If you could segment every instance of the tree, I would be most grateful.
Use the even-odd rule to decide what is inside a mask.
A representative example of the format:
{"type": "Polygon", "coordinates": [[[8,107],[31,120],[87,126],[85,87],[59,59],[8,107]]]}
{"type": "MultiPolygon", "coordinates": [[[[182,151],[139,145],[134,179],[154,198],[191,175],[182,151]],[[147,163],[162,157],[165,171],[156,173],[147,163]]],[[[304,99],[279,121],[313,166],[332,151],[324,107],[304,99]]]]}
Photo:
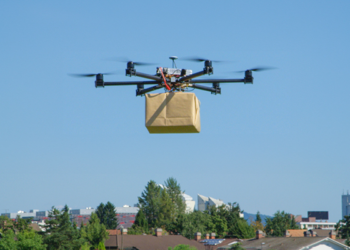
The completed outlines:
{"type": "Polygon", "coordinates": [[[268,236],[283,236],[286,230],[291,229],[297,229],[299,228],[295,222],[294,218],[290,218],[293,217],[289,214],[284,212],[277,211],[272,219],[267,217],[266,221],[266,225],[265,230],[268,236]]]}
{"type": "Polygon", "coordinates": [[[264,231],[264,226],[261,221],[263,220],[261,219],[259,211],[258,211],[256,216],[256,220],[254,221],[250,219],[250,226],[253,227],[255,233],[258,230],[264,231]]]}
{"type": "Polygon", "coordinates": [[[101,241],[103,243],[107,238],[108,240],[108,233],[104,224],[101,224],[99,219],[96,213],[92,213],[88,224],[82,229],[81,230],[80,234],[87,240],[93,249],[97,249],[101,241]]]}
{"type": "Polygon", "coordinates": [[[47,244],[47,250],[56,249],[74,249],[78,250],[83,245],[85,240],[80,237],[80,233],[76,226],[71,223],[69,217],[69,209],[67,205],[66,205],[61,212],[54,207],[52,209],[49,213],[49,220],[45,220],[46,226],[45,226],[46,230],[44,234],[44,243],[47,244]]]}
{"type": "Polygon", "coordinates": [[[261,218],[260,213],[261,212],[257,211],[256,220],[254,221],[262,223],[262,219],[261,218]]]}
{"type": "Polygon", "coordinates": [[[148,225],[151,227],[156,227],[158,219],[160,207],[160,202],[161,188],[152,180],[150,181],[149,181],[141,195],[141,197],[138,197],[139,205],[146,217],[148,221],[148,225]]]}
{"type": "Polygon", "coordinates": [[[97,209],[96,213],[100,221],[100,223],[104,224],[106,227],[106,229],[116,229],[118,225],[117,217],[116,216],[115,211],[115,207],[112,203],[108,201],[105,206],[102,202],[97,208],[97,209]]]}
{"type": "Polygon", "coordinates": [[[168,247],[168,250],[196,250],[198,249],[192,246],[181,244],[178,245],[173,248],[172,247],[168,247]]]}
{"type": "Polygon", "coordinates": [[[244,250],[246,249],[241,246],[243,244],[239,242],[234,244],[233,244],[230,249],[231,250],[244,250]]]}
{"type": "Polygon", "coordinates": [[[44,243],[43,245],[43,240],[41,235],[37,234],[34,230],[30,229],[28,229],[20,232],[16,235],[17,239],[17,248],[21,250],[45,250],[47,246],[44,243]]]}
{"type": "Polygon", "coordinates": [[[142,234],[143,233],[148,233],[149,229],[148,227],[148,223],[146,218],[144,214],[142,209],[139,209],[139,210],[136,216],[135,221],[132,227],[134,229],[139,228],[142,234]]]}
{"type": "Polygon", "coordinates": [[[12,250],[17,249],[16,244],[14,231],[12,230],[6,230],[6,231],[2,233],[2,237],[0,241],[0,249],[3,250],[12,250]]]}
{"type": "Polygon", "coordinates": [[[179,215],[185,213],[186,207],[186,205],[182,198],[182,193],[180,185],[175,178],[171,177],[165,181],[165,185],[167,193],[168,193],[171,200],[174,205],[174,209],[172,215],[172,220],[173,220],[179,215]]]}
{"type": "Polygon", "coordinates": [[[346,242],[345,242],[349,247],[350,245],[350,216],[344,216],[344,218],[337,223],[336,228],[339,228],[340,236],[342,239],[346,239],[346,242]],[[345,224],[340,224],[343,223],[345,224]]]}

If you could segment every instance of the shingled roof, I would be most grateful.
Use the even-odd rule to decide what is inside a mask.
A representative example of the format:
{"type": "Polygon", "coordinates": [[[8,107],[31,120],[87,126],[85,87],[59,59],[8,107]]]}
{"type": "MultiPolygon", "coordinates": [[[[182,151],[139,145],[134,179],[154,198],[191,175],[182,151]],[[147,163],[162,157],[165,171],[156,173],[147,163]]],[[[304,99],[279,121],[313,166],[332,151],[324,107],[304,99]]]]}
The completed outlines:
{"type": "Polygon", "coordinates": [[[110,235],[108,240],[105,241],[105,245],[107,249],[110,247],[115,247],[118,241],[118,249],[121,249],[122,239],[123,236],[123,248],[134,248],[138,250],[168,250],[168,247],[174,247],[180,244],[190,245],[195,247],[199,250],[205,250],[205,246],[202,244],[194,240],[190,240],[183,236],[179,235],[166,235],[162,236],[142,235],[110,235]]]}
{"type": "Polygon", "coordinates": [[[342,247],[343,249],[347,249],[347,246],[337,241],[331,239],[327,237],[294,237],[296,238],[288,237],[268,237],[266,238],[246,240],[242,242],[242,247],[248,250],[255,249],[261,249],[262,243],[264,243],[262,247],[266,249],[283,250],[293,250],[302,249],[308,246],[315,244],[319,242],[326,244],[336,245],[342,247]]]}

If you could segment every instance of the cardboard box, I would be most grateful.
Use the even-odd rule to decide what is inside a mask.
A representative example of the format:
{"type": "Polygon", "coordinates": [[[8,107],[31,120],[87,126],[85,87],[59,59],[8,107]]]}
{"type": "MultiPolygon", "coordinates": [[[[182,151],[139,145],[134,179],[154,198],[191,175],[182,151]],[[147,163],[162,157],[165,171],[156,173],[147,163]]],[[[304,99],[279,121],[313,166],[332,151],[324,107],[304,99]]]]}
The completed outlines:
{"type": "Polygon", "coordinates": [[[200,103],[194,93],[172,92],[167,93],[149,94],[145,94],[146,106],[146,117],[145,122],[149,133],[200,133],[200,103]]]}

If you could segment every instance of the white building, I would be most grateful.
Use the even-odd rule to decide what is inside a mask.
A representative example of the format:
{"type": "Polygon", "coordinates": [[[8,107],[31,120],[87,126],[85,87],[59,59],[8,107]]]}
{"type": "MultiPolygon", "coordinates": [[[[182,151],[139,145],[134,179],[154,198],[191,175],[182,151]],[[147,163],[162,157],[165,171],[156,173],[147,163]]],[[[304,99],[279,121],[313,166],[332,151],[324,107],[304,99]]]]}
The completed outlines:
{"type": "MultiPolygon", "coordinates": [[[[215,199],[211,197],[206,197],[202,195],[198,194],[198,210],[202,212],[207,210],[212,206],[218,207],[224,205],[228,208],[228,204],[227,206],[223,201],[219,199],[215,199]]],[[[242,213],[239,214],[240,218],[244,218],[244,214],[242,213]]]]}
{"type": "Polygon", "coordinates": [[[225,204],[222,200],[218,199],[215,199],[211,197],[206,197],[198,194],[198,210],[203,212],[204,211],[208,210],[209,207],[213,206],[218,207],[225,204]]]}
{"type": "MultiPolygon", "coordinates": [[[[304,229],[305,228],[309,230],[312,229],[316,229],[331,230],[335,230],[335,225],[338,223],[332,222],[323,222],[318,221],[314,222],[297,222],[297,225],[299,225],[300,229],[304,229]]],[[[342,222],[341,224],[343,224],[342,222]]]]}
{"type": "Polygon", "coordinates": [[[184,193],[181,194],[181,195],[184,202],[185,202],[186,206],[186,213],[190,213],[194,211],[195,206],[195,202],[192,197],[184,193]]]}

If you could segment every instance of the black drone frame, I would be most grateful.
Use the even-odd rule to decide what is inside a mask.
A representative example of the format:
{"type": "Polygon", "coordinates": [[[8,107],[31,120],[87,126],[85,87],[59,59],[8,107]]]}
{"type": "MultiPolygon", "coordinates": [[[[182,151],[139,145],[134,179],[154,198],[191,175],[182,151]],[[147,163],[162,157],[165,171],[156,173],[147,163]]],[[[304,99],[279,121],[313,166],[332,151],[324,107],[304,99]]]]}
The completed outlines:
{"type": "Polygon", "coordinates": [[[204,75],[209,75],[213,74],[212,61],[206,60],[204,63],[204,67],[202,71],[197,72],[190,75],[184,75],[186,70],[182,70],[182,73],[180,77],[173,77],[169,78],[165,77],[165,82],[162,77],[155,75],[151,75],[139,72],[137,72],[132,61],[127,62],[126,76],[136,76],[152,80],[154,81],[128,81],[108,82],[104,82],[103,78],[103,74],[97,74],[96,76],[95,87],[116,86],[122,86],[137,85],[136,96],[142,96],[147,93],[155,90],[163,88],[168,86],[171,90],[182,85],[182,84],[186,84],[187,87],[191,87],[195,89],[198,89],[211,92],[213,94],[221,94],[220,83],[237,83],[242,82],[245,84],[253,84],[252,70],[246,70],[244,79],[211,79],[191,80],[197,77],[204,75]],[[212,83],[212,87],[203,86],[198,84],[205,84],[207,83],[212,83]],[[143,85],[155,85],[145,89],[143,85]]]}

